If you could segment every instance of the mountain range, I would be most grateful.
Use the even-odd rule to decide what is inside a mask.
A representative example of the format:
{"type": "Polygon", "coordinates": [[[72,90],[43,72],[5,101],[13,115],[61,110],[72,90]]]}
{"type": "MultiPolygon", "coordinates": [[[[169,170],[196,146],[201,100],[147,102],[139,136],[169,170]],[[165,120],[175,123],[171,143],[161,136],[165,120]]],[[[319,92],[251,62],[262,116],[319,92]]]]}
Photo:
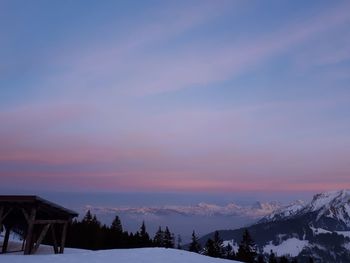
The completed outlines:
{"type": "MultiPolygon", "coordinates": [[[[308,262],[310,256],[313,257],[315,262],[350,262],[350,190],[339,190],[316,194],[310,202],[305,203],[301,201],[297,201],[289,205],[278,208],[268,215],[265,216],[256,223],[247,228],[256,243],[259,252],[269,254],[271,250],[278,256],[286,255],[292,257],[297,257],[300,262],[308,262]]],[[[245,228],[240,228],[235,230],[223,230],[219,231],[220,236],[228,243],[237,248],[245,228]]],[[[213,237],[213,232],[199,239],[204,245],[208,238],[213,237]]]]}
{"type": "Polygon", "coordinates": [[[117,213],[135,215],[150,215],[159,216],[177,214],[185,216],[245,216],[253,218],[259,218],[263,216],[268,215],[277,210],[283,207],[280,203],[274,201],[272,202],[256,202],[250,205],[246,205],[244,206],[232,203],[222,206],[214,204],[210,204],[202,202],[196,205],[181,206],[171,205],[163,206],[141,207],[103,207],[85,206],[85,210],[90,210],[95,213],[99,214],[104,213],[104,214],[111,213],[117,213]]]}

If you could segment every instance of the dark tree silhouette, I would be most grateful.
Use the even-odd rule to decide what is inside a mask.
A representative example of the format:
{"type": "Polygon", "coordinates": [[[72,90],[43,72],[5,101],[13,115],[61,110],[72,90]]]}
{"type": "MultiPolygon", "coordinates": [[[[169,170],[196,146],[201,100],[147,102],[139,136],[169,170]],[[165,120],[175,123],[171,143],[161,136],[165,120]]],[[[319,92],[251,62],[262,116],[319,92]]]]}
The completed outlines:
{"type": "Polygon", "coordinates": [[[268,263],[277,263],[277,260],[275,255],[273,251],[271,249],[270,253],[268,263]]]}
{"type": "Polygon", "coordinates": [[[224,258],[233,260],[235,258],[235,254],[233,250],[233,248],[230,244],[229,242],[224,248],[224,252],[223,256],[224,258]]]}
{"type": "Polygon", "coordinates": [[[182,240],[181,235],[178,235],[177,238],[177,249],[182,250],[182,240]]]}
{"type": "Polygon", "coordinates": [[[256,255],[257,257],[256,247],[255,243],[251,237],[247,229],[244,230],[246,231],[244,231],[241,243],[240,243],[237,255],[237,259],[248,263],[253,263],[255,260],[256,255]]]}
{"type": "Polygon", "coordinates": [[[143,247],[147,247],[152,245],[151,239],[150,239],[149,235],[146,230],[145,222],[143,221],[141,226],[140,229],[140,246],[143,247]]]}
{"type": "Polygon", "coordinates": [[[118,215],[116,215],[115,218],[112,223],[110,228],[113,233],[122,234],[123,230],[121,222],[118,215]]]}
{"type": "Polygon", "coordinates": [[[161,228],[160,225],[158,229],[158,230],[155,235],[154,240],[154,242],[155,246],[160,247],[164,247],[164,233],[161,228]]]}
{"type": "Polygon", "coordinates": [[[287,257],[286,256],[282,256],[279,261],[279,263],[289,263],[289,261],[287,257]]]}
{"type": "Polygon", "coordinates": [[[173,235],[170,231],[168,227],[166,225],[166,228],[164,232],[163,239],[164,237],[164,247],[167,248],[174,248],[174,239],[173,235]]]}
{"type": "Polygon", "coordinates": [[[198,237],[196,235],[194,230],[193,229],[191,241],[189,248],[189,251],[197,253],[199,253],[201,249],[201,246],[198,240],[198,237]]]}

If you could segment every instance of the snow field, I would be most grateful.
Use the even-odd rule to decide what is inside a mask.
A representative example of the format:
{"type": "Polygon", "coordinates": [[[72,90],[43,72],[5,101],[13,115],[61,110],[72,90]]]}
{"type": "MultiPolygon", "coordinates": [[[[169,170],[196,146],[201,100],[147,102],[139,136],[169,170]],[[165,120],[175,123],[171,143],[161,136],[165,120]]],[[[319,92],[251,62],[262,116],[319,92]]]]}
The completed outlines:
{"type": "Polygon", "coordinates": [[[226,262],[234,263],[239,261],[233,261],[208,257],[187,251],[173,249],[157,248],[142,248],[140,249],[120,249],[97,251],[78,250],[66,249],[64,254],[44,254],[28,255],[30,256],[9,254],[0,255],[0,262],[3,263],[82,263],[80,262],[89,263],[146,263],[161,263],[165,262],[170,263],[222,263],[226,262]]]}

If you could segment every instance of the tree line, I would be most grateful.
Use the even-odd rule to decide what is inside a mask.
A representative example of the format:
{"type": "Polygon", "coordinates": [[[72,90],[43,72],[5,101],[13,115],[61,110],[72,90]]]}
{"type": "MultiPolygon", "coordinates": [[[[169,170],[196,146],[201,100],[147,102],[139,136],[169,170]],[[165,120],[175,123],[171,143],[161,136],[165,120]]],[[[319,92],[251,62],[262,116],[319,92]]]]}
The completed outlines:
{"type": "MultiPolygon", "coordinates": [[[[248,230],[246,228],[243,234],[242,239],[238,247],[238,251],[235,252],[231,244],[227,243],[225,247],[223,240],[221,239],[218,231],[215,231],[213,238],[209,238],[203,248],[200,246],[199,240],[194,231],[193,230],[191,242],[189,246],[189,251],[206,255],[212,257],[221,258],[240,261],[250,263],[298,263],[297,258],[289,258],[285,256],[277,257],[272,250],[268,253],[258,253],[257,247],[248,230]]],[[[309,263],[313,263],[313,260],[310,256],[309,263]]]]}
{"type": "MultiPolygon", "coordinates": [[[[94,250],[125,248],[159,247],[170,248],[175,248],[175,242],[177,249],[183,249],[181,236],[179,235],[176,243],[174,234],[167,227],[163,230],[160,226],[152,239],[147,232],[145,222],[142,223],[138,231],[135,233],[124,231],[122,225],[120,218],[116,215],[110,226],[104,225],[88,210],[82,220],[74,220],[71,225],[67,235],[66,244],[67,247],[94,250]]],[[[204,247],[202,247],[194,230],[192,236],[190,244],[186,247],[189,251],[212,257],[241,261],[249,263],[298,263],[296,258],[291,259],[284,256],[278,258],[271,250],[270,254],[257,253],[257,247],[248,230],[245,230],[236,253],[229,242],[225,245],[217,230],[214,234],[214,237],[208,239],[204,247]]],[[[51,245],[53,241],[47,238],[44,243],[51,245]]],[[[310,258],[310,263],[314,261],[310,258]]]]}
{"type": "Polygon", "coordinates": [[[89,209],[81,221],[75,220],[71,224],[67,235],[66,244],[67,247],[93,250],[97,250],[121,248],[131,248],[154,247],[159,247],[174,248],[175,245],[174,234],[170,232],[169,228],[167,227],[163,230],[160,226],[153,239],[151,238],[146,229],[145,221],[142,223],[138,231],[135,233],[124,231],[119,216],[116,215],[110,226],[105,225],[100,222],[95,215],[91,214],[89,209]]]}

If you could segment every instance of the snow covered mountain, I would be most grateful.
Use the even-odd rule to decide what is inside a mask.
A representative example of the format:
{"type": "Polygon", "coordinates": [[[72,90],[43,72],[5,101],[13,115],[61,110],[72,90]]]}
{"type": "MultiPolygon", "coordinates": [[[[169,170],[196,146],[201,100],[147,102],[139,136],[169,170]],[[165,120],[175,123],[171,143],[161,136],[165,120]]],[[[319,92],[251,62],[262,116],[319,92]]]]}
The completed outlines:
{"type": "Polygon", "coordinates": [[[137,207],[100,207],[86,206],[84,210],[89,210],[95,213],[99,214],[104,213],[123,214],[146,215],[165,215],[178,214],[188,216],[212,216],[216,215],[227,216],[247,216],[253,218],[259,218],[262,216],[267,215],[280,208],[281,208],[281,204],[276,202],[267,202],[265,203],[257,202],[251,205],[242,206],[234,203],[230,203],[224,206],[214,204],[210,204],[202,202],[196,205],[182,206],[174,206],[176,205],[169,206],[137,207]]]}
{"type": "Polygon", "coordinates": [[[301,200],[298,200],[286,206],[283,206],[276,210],[270,214],[264,217],[259,221],[260,223],[267,222],[271,222],[285,219],[286,218],[296,215],[297,213],[305,207],[305,202],[301,200]]]}
{"type": "MultiPolygon", "coordinates": [[[[287,255],[298,258],[299,262],[308,262],[309,256],[312,256],[316,262],[350,262],[350,190],[339,190],[316,194],[310,202],[306,203],[299,201],[287,206],[282,207],[276,210],[248,228],[261,253],[269,253],[272,249],[278,256],[287,255]]],[[[244,228],[233,230],[223,230],[219,232],[222,238],[228,242],[231,242],[234,248],[240,242],[244,228]]],[[[203,243],[213,234],[209,234],[201,239],[203,243]]]]}
{"type": "Polygon", "coordinates": [[[315,215],[312,221],[313,224],[318,225],[328,224],[328,229],[330,226],[329,224],[334,225],[334,230],[345,230],[350,228],[350,190],[341,190],[339,191],[331,191],[317,194],[313,197],[312,201],[308,203],[304,203],[303,201],[297,201],[287,206],[278,209],[260,220],[259,223],[276,221],[290,219],[288,218],[299,217],[305,215],[311,214],[315,215]],[[333,224],[331,224],[331,219],[333,220],[333,224]]]}
{"type": "Polygon", "coordinates": [[[342,190],[340,191],[334,191],[318,194],[314,196],[313,200],[300,211],[299,214],[305,214],[314,212],[317,213],[316,221],[320,221],[323,218],[329,218],[337,221],[344,225],[339,227],[343,230],[350,229],[350,190],[342,190]]]}

